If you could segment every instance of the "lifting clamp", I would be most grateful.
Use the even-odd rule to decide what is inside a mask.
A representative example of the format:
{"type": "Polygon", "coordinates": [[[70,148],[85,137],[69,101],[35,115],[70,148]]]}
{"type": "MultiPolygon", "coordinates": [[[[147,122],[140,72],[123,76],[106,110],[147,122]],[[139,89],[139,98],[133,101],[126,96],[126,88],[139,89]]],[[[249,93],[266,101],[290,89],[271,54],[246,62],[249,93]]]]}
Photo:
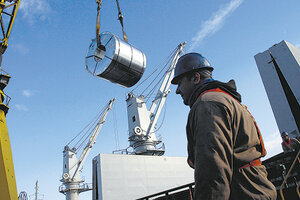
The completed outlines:
{"type": "Polygon", "coordinates": [[[120,22],[122,28],[123,36],[124,39],[127,43],[128,41],[128,39],[124,29],[123,22],[123,15],[120,9],[119,3],[118,0],[116,0],[117,5],[118,9],[118,19],[120,22]]]}
{"type": "Polygon", "coordinates": [[[102,4],[102,0],[96,0],[97,5],[98,3],[97,11],[97,15],[96,30],[96,36],[97,44],[98,48],[101,48],[99,47],[104,45],[101,45],[101,41],[100,34],[100,11],[102,4]]]}
{"type": "MultiPolygon", "coordinates": [[[[96,36],[97,46],[100,50],[104,50],[105,52],[105,46],[103,45],[101,45],[100,30],[100,11],[102,4],[102,0],[96,0],[97,5],[98,5],[97,9],[97,13],[96,28],[96,36]]],[[[128,39],[124,29],[123,19],[123,15],[120,8],[118,0],[116,0],[117,5],[118,9],[118,19],[120,22],[122,29],[124,41],[128,42],[128,39]]]]}

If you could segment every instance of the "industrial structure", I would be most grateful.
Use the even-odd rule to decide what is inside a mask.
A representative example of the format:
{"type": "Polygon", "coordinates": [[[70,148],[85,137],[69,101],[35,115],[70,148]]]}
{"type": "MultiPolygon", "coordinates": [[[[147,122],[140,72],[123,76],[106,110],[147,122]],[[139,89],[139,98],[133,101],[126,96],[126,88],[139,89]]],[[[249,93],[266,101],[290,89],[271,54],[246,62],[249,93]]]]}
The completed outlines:
{"type": "MultiPolygon", "coordinates": [[[[274,45],[266,51],[255,55],[255,59],[267,94],[280,132],[288,132],[291,137],[299,139],[300,137],[300,55],[300,49],[299,49],[288,42],[283,40],[279,43],[274,45]]],[[[277,190],[278,195],[277,199],[300,199],[300,193],[299,189],[300,183],[300,174],[299,155],[300,151],[295,152],[281,153],[266,160],[262,163],[266,166],[268,173],[268,179],[273,183],[277,190]]]]}
{"type": "Polygon", "coordinates": [[[28,200],[28,196],[26,192],[25,191],[21,191],[18,197],[18,200],[28,200]]]}
{"type": "Polygon", "coordinates": [[[81,171],[84,163],[88,155],[96,141],[98,135],[109,111],[114,103],[115,99],[112,99],[104,109],[98,115],[95,120],[91,123],[89,127],[85,133],[82,131],[71,140],[68,144],[71,144],[81,133],[83,140],[81,139],[76,143],[74,147],[70,148],[67,144],[64,148],[63,155],[63,172],[61,181],[63,184],[59,187],[59,191],[65,195],[67,200],[78,200],[80,192],[84,192],[92,189],[92,185],[83,182],[81,175],[81,171]],[[87,139],[89,139],[79,157],[77,158],[78,151],[82,146],[87,139]],[[80,140],[81,144],[78,144],[80,140]]]}
{"type": "Polygon", "coordinates": [[[127,96],[126,102],[127,102],[128,125],[129,131],[129,137],[130,147],[132,147],[133,151],[132,153],[139,155],[164,155],[164,144],[160,147],[157,146],[162,142],[157,139],[155,132],[155,127],[161,112],[166,100],[168,94],[170,90],[171,81],[174,75],[175,66],[179,58],[183,51],[183,49],[187,42],[185,42],[178,45],[177,49],[171,57],[172,59],[169,67],[166,71],[161,82],[161,84],[157,92],[149,110],[148,109],[143,95],[135,96],[132,91],[127,96]]]}
{"type": "Polygon", "coordinates": [[[17,199],[18,197],[15,175],[13,161],[11,148],[7,126],[6,121],[6,115],[9,109],[9,105],[10,97],[3,92],[4,88],[8,85],[9,80],[11,77],[3,68],[1,64],[2,60],[2,56],[7,48],[8,44],[8,41],[12,28],[18,9],[21,0],[0,0],[0,16],[1,31],[2,36],[0,39],[0,189],[1,199],[6,200],[13,199],[17,199]]]}
{"type": "Polygon", "coordinates": [[[280,132],[288,132],[291,137],[300,137],[300,74],[300,50],[288,42],[286,41],[282,41],[263,52],[255,55],[255,59],[268,97],[280,132]]]}
{"type": "MultiPolygon", "coordinates": [[[[100,154],[93,159],[93,185],[85,183],[80,175],[84,163],[94,144],[109,111],[116,99],[111,99],[92,124],[95,125],[87,131],[83,141],[71,147],[69,145],[73,140],[64,147],[63,156],[63,170],[59,192],[63,193],[67,200],[79,200],[79,194],[86,191],[93,190],[93,200],[142,199],[149,199],[156,195],[155,199],[164,199],[160,195],[168,195],[171,190],[186,196],[177,195],[180,200],[192,195],[194,171],[186,164],[186,157],[169,157],[163,156],[165,149],[163,142],[156,134],[158,120],[170,90],[170,86],[174,73],[174,69],[186,43],[185,42],[178,45],[170,57],[170,64],[159,81],[160,85],[149,109],[147,107],[146,95],[136,95],[131,91],[126,97],[128,119],[129,147],[125,149],[115,151],[116,154],[100,154]],[[78,155],[86,140],[88,140],[79,156],[78,155]]],[[[286,41],[282,41],[262,53],[255,55],[255,59],[274,113],[280,132],[286,131],[293,137],[300,137],[300,50],[286,41]]],[[[118,18],[122,26],[123,40],[111,33],[107,32],[100,33],[100,10],[103,0],[96,0],[97,6],[96,38],[92,40],[85,59],[87,71],[96,76],[125,87],[131,87],[139,82],[146,68],[146,55],[128,42],[128,38],[124,31],[123,18],[118,1],[116,0],[119,13],[118,18]]],[[[22,191],[18,197],[11,149],[5,117],[9,109],[8,105],[10,98],[3,91],[10,79],[10,75],[2,69],[1,63],[3,55],[7,47],[7,43],[20,2],[20,0],[0,0],[1,24],[3,37],[0,44],[0,145],[0,197],[5,200],[14,199],[28,199],[27,194],[22,191]]],[[[278,191],[283,189],[294,198],[299,197],[299,179],[300,175],[299,164],[295,162],[300,152],[294,152],[286,154],[281,154],[267,160],[265,164],[269,173],[269,178],[276,187],[278,191]]],[[[38,200],[38,181],[36,187],[35,199],[38,200]]]]}
{"type": "Polygon", "coordinates": [[[93,200],[131,200],[140,198],[148,195],[153,194],[172,188],[181,186],[187,184],[193,183],[194,179],[194,170],[188,166],[186,162],[186,157],[155,156],[143,155],[106,154],[100,154],[93,159],[93,200]]]}
{"type": "MultiPolygon", "coordinates": [[[[162,75],[156,85],[158,89],[149,109],[147,108],[146,101],[147,97],[152,96],[148,93],[146,96],[142,95],[135,96],[133,92],[128,93],[126,100],[127,104],[128,123],[129,135],[129,147],[125,149],[113,152],[118,154],[100,154],[93,159],[93,200],[116,200],[120,199],[127,200],[136,199],[143,196],[159,192],[162,190],[180,186],[183,184],[189,184],[193,182],[193,171],[186,163],[186,157],[170,157],[162,156],[165,150],[161,140],[157,137],[156,133],[157,127],[157,122],[160,115],[170,89],[171,81],[174,75],[174,69],[186,43],[185,42],[178,45],[169,58],[169,62],[165,65],[166,71],[164,72],[161,70],[162,75]]],[[[154,88],[149,89],[151,94],[154,93],[154,88]]]]}
{"type": "Polygon", "coordinates": [[[35,193],[30,195],[26,195],[28,194],[24,191],[21,191],[18,197],[18,200],[43,200],[44,196],[44,195],[39,193],[39,190],[38,179],[35,184],[35,193]]]}
{"type": "Polygon", "coordinates": [[[300,197],[299,189],[300,181],[300,163],[297,159],[300,153],[295,151],[293,152],[281,153],[274,156],[268,159],[263,161],[268,173],[268,178],[273,184],[276,188],[277,192],[277,200],[292,199],[299,199],[300,197]]]}

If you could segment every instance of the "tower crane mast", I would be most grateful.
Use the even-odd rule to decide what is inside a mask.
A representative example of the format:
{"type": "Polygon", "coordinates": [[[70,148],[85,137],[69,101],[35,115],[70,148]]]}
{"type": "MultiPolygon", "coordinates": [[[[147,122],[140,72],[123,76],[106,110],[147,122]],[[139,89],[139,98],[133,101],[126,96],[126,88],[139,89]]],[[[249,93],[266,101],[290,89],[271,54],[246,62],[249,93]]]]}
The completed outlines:
{"type": "Polygon", "coordinates": [[[67,200],[79,200],[79,193],[87,191],[92,189],[92,187],[84,182],[85,181],[81,179],[80,175],[83,165],[88,155],[96,141],[96,139],[100,131],[108,113],[112,106],[116,98],[110,100],[102,115],[100,119],[96,125],[88,141],[79,158],[77,158],[76,148],[70,149],[68,145],[64,146],[63,157],[63,173],[61,181],[63,183],[58,190],[65,195],[67,200]]]}

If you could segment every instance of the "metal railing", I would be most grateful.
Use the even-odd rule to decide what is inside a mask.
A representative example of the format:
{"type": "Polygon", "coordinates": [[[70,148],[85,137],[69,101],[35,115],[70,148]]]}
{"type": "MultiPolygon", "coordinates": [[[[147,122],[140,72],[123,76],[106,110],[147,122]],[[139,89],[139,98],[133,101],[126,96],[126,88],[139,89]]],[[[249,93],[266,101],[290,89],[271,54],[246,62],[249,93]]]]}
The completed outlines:
{"type": "MultiPolygon", "coordinates": [[[[282,200],[285,200],[283,193],[283,187],[287,180],[292,170],[295,165],[296,161],[300,162],[299,158],[300,150],[299,150],[289,170],[282,183],[280,189],[280,193],[282,200]]],[[[297,185],[296,190],[299,197],[300,199],[299,185],[297,185]]]]}
{"type": "Polygon", "coordinates": [[[61,193],[65,193],[67,191],[77,189],[75,190],[80,189],[78,190],[83,191],[91,190],[93,189],[92,184],[93,183],[80,183],[77,188],[67,188],[66,185],[60,185],[59,188],[59,192],[61,193]]]}
{"type": "MultiPolygon", "coordinates": [[[[167,190],[151,195],[137,199],[135,200],[149,200],[154,198],[157,199],[164,199],[165,196],[165,199],[170,199],[167,197],[169,197],[176,194],[180,192],[187,191],[188,189],[189,193],[189,196],[190,200],[193,200],[193,186],[196,184],[194,183],[191,183],[187,184],[177,187],[167,190]]],[[[177,198],[173,198],[171,199],[175,199],[177,198]]]]}
{"type": "Polygon", "coordinates": [[[9,105],[11,98],[11,97],[4,93],[5,99],[4,97],[4,102],[3,102],[6,106],[10,106],[9,105]]]}

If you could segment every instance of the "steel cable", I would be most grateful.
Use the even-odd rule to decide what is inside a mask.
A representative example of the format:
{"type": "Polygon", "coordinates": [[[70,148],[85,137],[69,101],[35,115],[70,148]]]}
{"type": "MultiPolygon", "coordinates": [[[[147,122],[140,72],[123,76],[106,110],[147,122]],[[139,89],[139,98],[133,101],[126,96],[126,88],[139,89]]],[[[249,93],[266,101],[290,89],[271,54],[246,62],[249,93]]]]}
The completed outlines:
{"type": "Polygon", "coordinates": [[[130,92],[132,92],[136,90],[138,88],[147,80],[161,67],[163,63],[167,63],[164,66],[157,75],[143,91],[141,94],[142,96],[145,91],[146,93],[146,91],[153,83],[162,72],[170,61],[177,49],[175,48],[163,62],[157,66],[157,68],[147,77],[140,83],[130,92]]]}
{"type": "Polygon", "coordinates": [[[116,109],[112,109],[113,111],[113,115],[114,129],[115,139],[116,145],[116,149],[120,149],[119,144],[119,139],[117,127],[118,125],[117,124],[116,113],[116,109]]]}
{"type": "MultiPolygon", "coordinates": [[[[168,65],[171,61],[174,56],[175,56],[175,53],[177,49],[176,47],[171,53],[166,60],[167,60],[166,64],[164,66],[157,75],[154,79],[149,85],[150,86],[146,87],[142,93],[143,94],[156,80],[159,76],[161,76],[159,80],[155,85],[145,97],[147,98],[148,96],[153,94],[154,91],[159,84],[162,80],[164,77],[164,76],[167,72],[166,70],[163,75],[162,73],[163,71],[168,65]]],[[[147,102],[149,99],[148,97],[148,99],[147,102]]]]}
{"type": "Polygon", "coordinates": [[[108,105],[108,104],[101,110],[103,111],[99,114],[98,115],[96,119],[95,119],[93,123],[86,132],[77,143],[76,146],[82,139],[82,141],[78,147],[77,148],[75,147],[76,148],[76,152],[80,151],[79,150],[88,139],[93,133],[98,123],[98,121],[102,116],[105,111],[105,110],[108,105]],[[91,129],[92,127],[92,131],[91,129]],[[84,137],[85,135],[85,139],[84,137]]]}
{"type": "Polygon", "coordinates": [[[155,132],[159,131],[163,124],[164,123],[167,106],[167,103],[165,102],[164,114],[163,115],[162,121],[160,125],[154,132],[155,132]]]}
{"type": "MultiPolygon", "coordinates": [[[[104,106],[96,116],[74,137],[71,140],[67,145],[67,146],[71,144],[72,142],[82,134],[80,138],[74,145],[74,147],[75,149],[80,142],[82,143],[77,147],[79,148],[86,139],[84,141],[83,139],[92,128],[97,122],[99,119],[103,114],[108,104],[104,106]],[[83,133],[84,133],[83,135],[82,133],[83,133]]],[[[88,135],[90,135],[89,133],[88,135]]]]}

